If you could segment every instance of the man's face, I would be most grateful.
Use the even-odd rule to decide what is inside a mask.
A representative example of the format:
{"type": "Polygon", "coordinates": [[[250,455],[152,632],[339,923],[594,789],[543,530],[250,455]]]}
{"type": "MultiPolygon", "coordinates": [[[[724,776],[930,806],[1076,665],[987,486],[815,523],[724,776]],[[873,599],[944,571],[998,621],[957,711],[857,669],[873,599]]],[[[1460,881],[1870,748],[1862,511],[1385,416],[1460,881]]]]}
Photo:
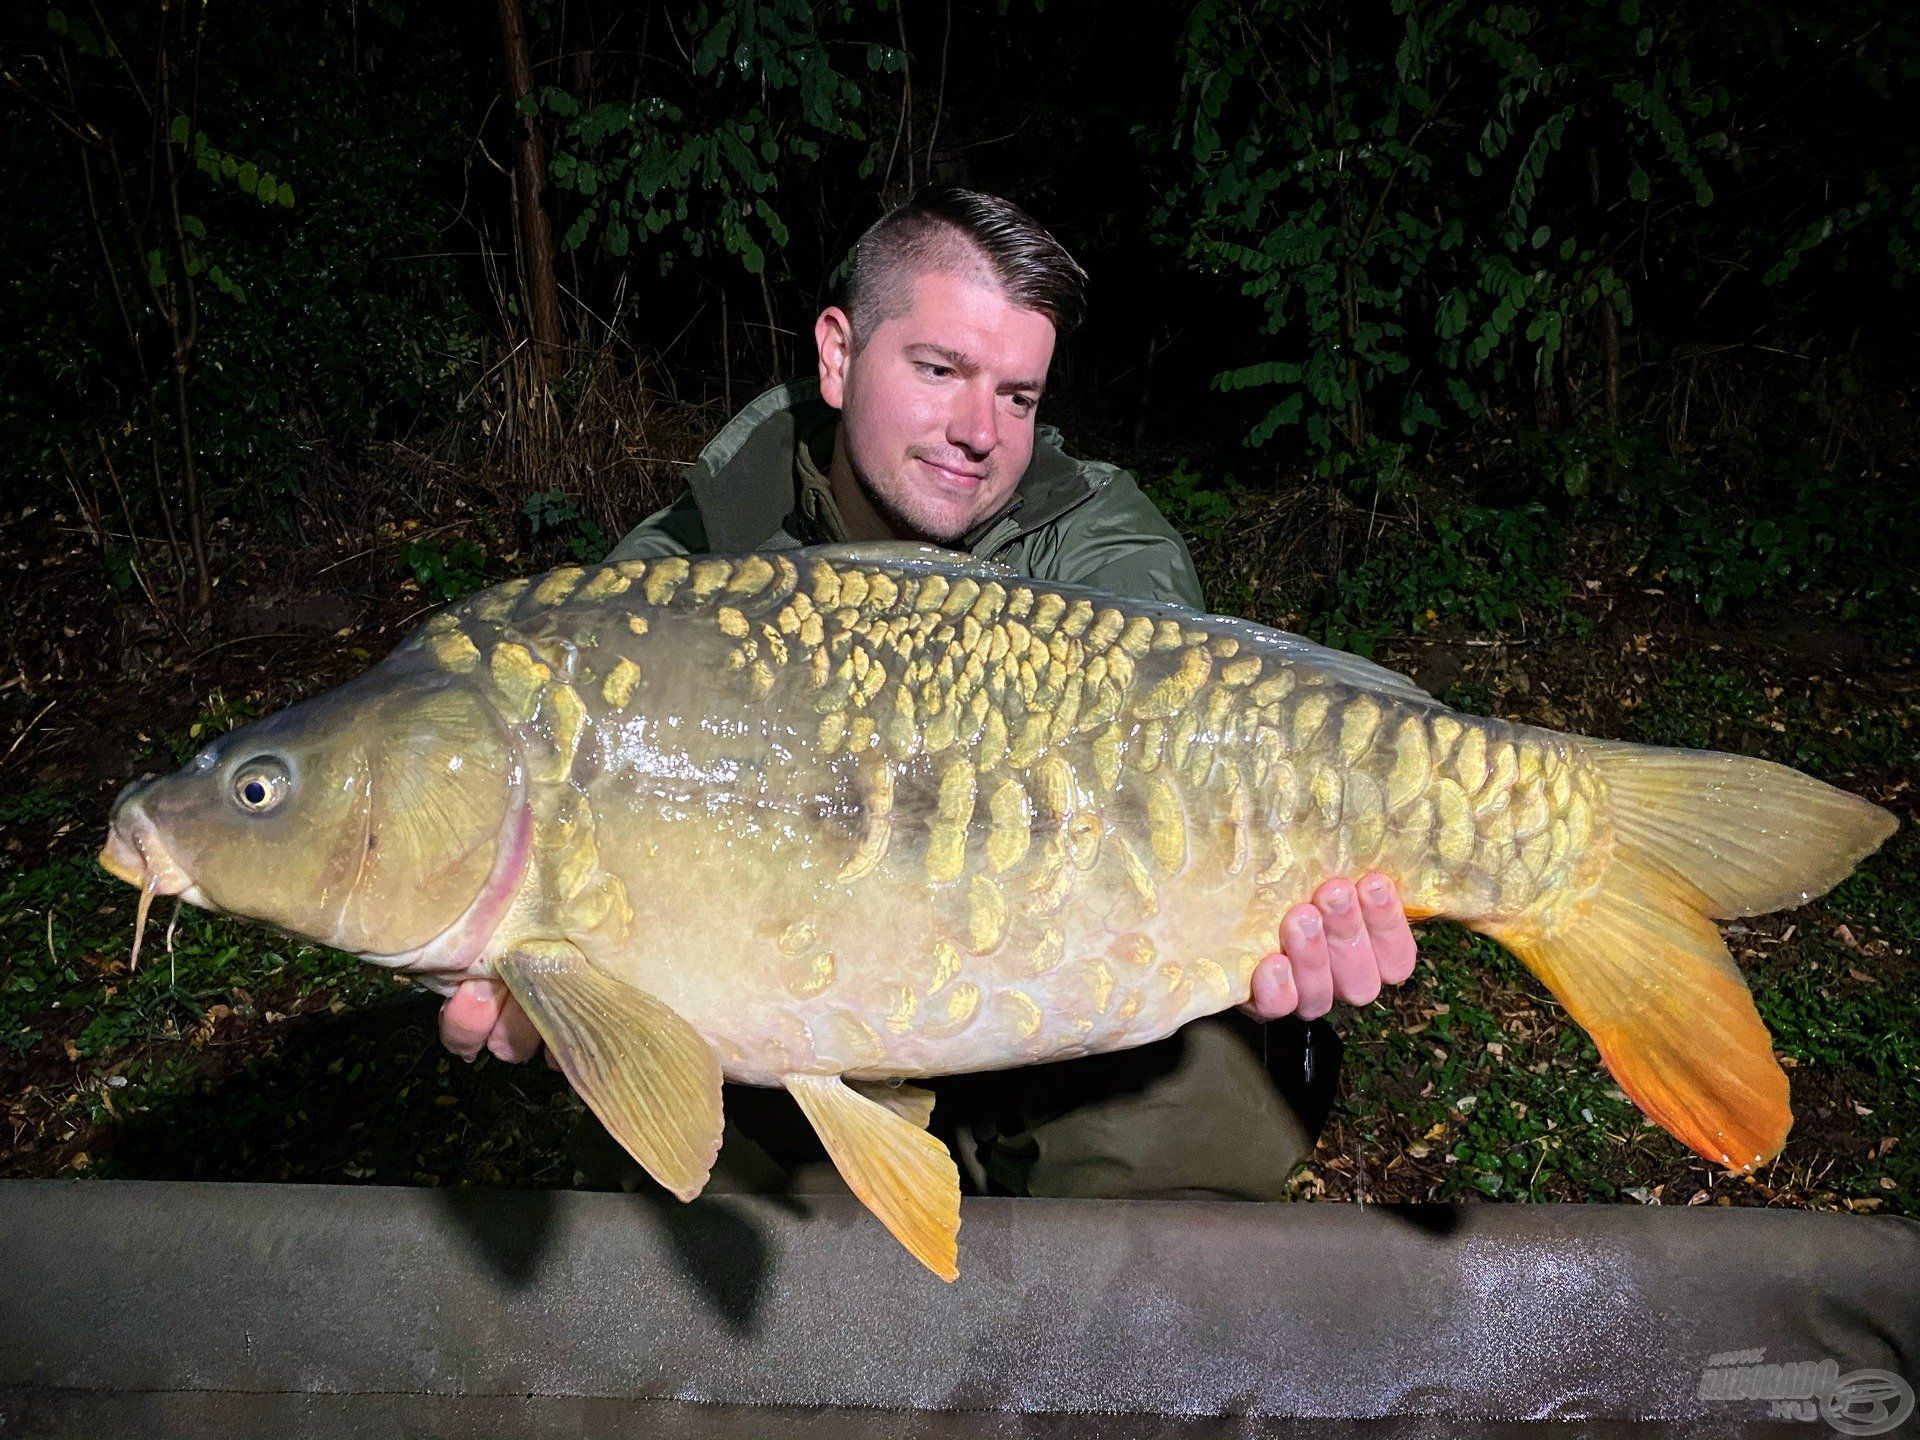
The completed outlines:
{"type": "Polygon", "coordinates": [[[941,543],[952,543],[1006,503],[1031,460],[1036,411],[1056,340],[1053,323],[1045,314],[1016,307],[993,285],[965,275],[932,272],[915,278],[911,310],[879,325],[856,355],[848,348],[845,313],[833,308],[822,314],[815,330],[821,351],[821,396],[842,411],[842,439],[856,479],[889,526],[941,543]]]}

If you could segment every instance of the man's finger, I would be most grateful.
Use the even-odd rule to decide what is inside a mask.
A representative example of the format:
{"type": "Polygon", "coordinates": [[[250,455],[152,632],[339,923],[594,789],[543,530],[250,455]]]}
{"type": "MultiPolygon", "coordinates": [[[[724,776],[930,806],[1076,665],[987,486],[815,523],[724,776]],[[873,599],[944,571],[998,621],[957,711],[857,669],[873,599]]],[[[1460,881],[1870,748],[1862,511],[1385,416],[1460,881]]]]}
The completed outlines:
{"type": "Polygon", "coordinates": [[[461,982],[444,1003],[440,1013],[439,1026],[443,1046],[462,1058],[472,1062],[487,1043],[490,1034],[499,1020],[505,991],[502,983],[491,980],[469,980],[461,982]]]}
{"type": "Polygon", "coordinates": [[[1263,957],[1252,973],[1250,1000],[1244,1009],[1255,1018],[1264,1021],[1276,1020],[1295,1013],[1300,1003],[1291,965],[1284,954],[1276,953],[1263,957]]]}
{"type": "Polygon", "coordinates": [[[1346,877],[1336,877],[1323,883],[1315,892],[1314,904],[1324,917],[1333,993],[1341,1000],[1354,1005],[1367,1004],[1377,998],[1381,984],[1380,972],[1362,915],[1356,889],[1346,877]]]}
{"type": "Polygon", "coordinates": [[[1385,875],[1376,872],[1363,877],[1359,887],[1362,912],[1371,941],[1381,982],[1394,985],[1402,983],[1411,975],[1417,960],[1417,946],[1411,927],[1392,880],[1385,875]]]}
{"type": "Polygon", "coordinates": [[[1283,918],[1281,928],[1282,948],[1291,966],[1298,999],[1295,1012],[1305,1020],[1325,1015],[1332,1008],[1333,994],[1327,940],[1320,912],[1313,904],[1303,902],[1292,907],[1283,918]]]}
{"type": "Polygon", "coordinates": [[[487,1045],[492,1054],[505,1061],[517,1063],[531,1059],[539,1051],[541,1040],[538,1032],[517,999],[510,994],[505,997],[500,1017],[488,1036],[487,1045]]]}

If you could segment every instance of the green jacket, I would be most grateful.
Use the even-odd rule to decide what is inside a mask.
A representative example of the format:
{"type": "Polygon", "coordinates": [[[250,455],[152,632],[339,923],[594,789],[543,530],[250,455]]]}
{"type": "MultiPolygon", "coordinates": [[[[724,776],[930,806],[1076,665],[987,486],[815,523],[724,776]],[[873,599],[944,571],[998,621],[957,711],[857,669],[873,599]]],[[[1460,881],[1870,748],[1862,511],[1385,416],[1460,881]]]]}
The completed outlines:
{"type": "MultiPolygon", "coordinates": [[[[1159,599],[1204,609],[1200,584],[1185,544],[1126,470],[1066,455],[1056,429],[1039,426],[1033,456],[1008,505],[961,542],[969,552],[1038,579],[1079,584],[1134,598],[1159,599]]],[[[816,380],[799,380],[770,389],[747,406],[706,446],[689,474],[687,491],[678,501],[650,516],[620,541],[608,558],[627,559],[686,553],[731,554],[844,540],[810,504],[798,477],[800,444],[811,441],[816,464],[837,413],[820,399],[816,380]]]]}

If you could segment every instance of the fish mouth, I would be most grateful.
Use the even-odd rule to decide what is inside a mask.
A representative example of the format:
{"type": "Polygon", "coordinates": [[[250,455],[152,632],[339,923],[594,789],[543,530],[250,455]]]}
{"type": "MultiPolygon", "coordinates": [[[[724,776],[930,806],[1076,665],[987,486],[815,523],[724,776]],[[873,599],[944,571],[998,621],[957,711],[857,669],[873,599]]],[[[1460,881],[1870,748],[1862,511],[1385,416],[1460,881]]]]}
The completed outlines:
{"type": "Polygon", "coordinates": [[[137,887],[164,896],[183,895],[193,883],[168,850],[156,825],[133,795],[124,795],[113,811],[108,838],[97,860],[109,873],[137,887]]]}
{"type": "Polygon", "coordinates": [[[98,858],[104,870],[141,889],[129,966],[136,969],[152,900],[158,895],[192,897],[193,881],[169,853],[154,822],[139,804],[135,786],[129,786],[116,803],[110,821],[109,836],[98,858]]]}

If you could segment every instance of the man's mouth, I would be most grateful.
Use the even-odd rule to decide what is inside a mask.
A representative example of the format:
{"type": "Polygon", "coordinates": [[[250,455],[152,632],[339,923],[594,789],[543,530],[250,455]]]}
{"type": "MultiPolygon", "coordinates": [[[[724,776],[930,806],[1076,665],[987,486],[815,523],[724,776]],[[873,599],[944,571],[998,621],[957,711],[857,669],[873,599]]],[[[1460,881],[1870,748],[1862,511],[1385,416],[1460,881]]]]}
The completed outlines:
{"type": "Polygon", "coordinates": [[[922,456],[917,458],[931,471],[935,479],[950,488],[970,492],[979,488],[987,477],[986,472],[952,468],[922,456]]]}

